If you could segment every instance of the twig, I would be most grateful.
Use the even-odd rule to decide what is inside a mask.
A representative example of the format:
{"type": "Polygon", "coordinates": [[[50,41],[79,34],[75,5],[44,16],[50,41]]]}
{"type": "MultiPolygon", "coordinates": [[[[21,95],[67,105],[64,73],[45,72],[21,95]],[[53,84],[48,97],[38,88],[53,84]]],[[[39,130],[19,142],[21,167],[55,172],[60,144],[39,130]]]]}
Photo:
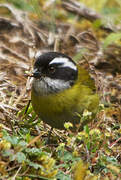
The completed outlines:
{"type": "Polygon", "coordinates": [[[16,111],[20,110],[18,108],[14,107],[11,106],[6,104],[0,103],[0,108],[2,109],[6,108],[16,111]]]}
{"type": "Polygon", "coordinates": [[[83,17],[91,21],[94,21],[98,19],[101,19],[101,15],[92,10],[93,9],[88,8],[82,3],[75,2],[71,0],[66,1],[62,0],[62,4],[65,9],[74,13],[78,14],[78,15],[83,17]]]}
{"type": "Polygon", "coordinates": [[[10,179],[15,180],[16,180],[16,177],[21,169],[21,166],[20,166],[17,171],[15,175],[14,174],[13,178],[10,179]]]}
{"type": "Polygon", "coordinates": [[[35,143],[39,138],[40,140],[40,138],[42,135],[42,133],[40,134],[36,137],[33,139],[32,138],[32,142],[31,140],[27,146],[28,147],[35,143]]]}
{"type": "Polygon", "coordinates": [[[121,137],[119,138],[114,142],[109,145],[110,148],[112,148],[115,144],[121,140],[121,137]]]}
{"type": "MultiPolygon", "coordinates": [[[[96,20],[101,20],[103,17],[101,15],[97,13],[93,10],[91,8],[87,8],[83,3],[79,3],[72,0],[67,0],[69,1],[62,0],[62,5],[66,10],[76,14],[82,17],[83,17],[88,20],[92,22],[94,22],[96,20]]],[[[105,30],[111,32],[115,31],[116,29],[117,28],[106,26],[108,25],[104,26],[106,25],[101,25],[100,27],[105,30]]]]}
{"type": "Polygon", "coordinates": [[[0,47],[5,49],[6,50],[7,50],[14,55],[21,59],[22,59],[27,62],[28,61],[28,57],[27,59],[26,57],[19,54],[17,53],[19,52],[16,52],[10,48],[8,47],[4,44],[3,44],[1,45],[0,46],[0,47]]]}

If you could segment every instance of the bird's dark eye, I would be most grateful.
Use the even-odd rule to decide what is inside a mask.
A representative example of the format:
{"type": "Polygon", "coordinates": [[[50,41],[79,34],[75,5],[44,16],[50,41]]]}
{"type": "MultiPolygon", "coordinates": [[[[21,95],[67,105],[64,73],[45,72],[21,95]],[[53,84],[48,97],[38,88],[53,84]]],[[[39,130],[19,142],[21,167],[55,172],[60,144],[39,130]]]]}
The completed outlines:
{"type": "Polygon", "coordinates": [[[53,74],[55,71],[55,67],[51,66],[50,66],[48,70],[49,70],[49,72],[53,74]]]}

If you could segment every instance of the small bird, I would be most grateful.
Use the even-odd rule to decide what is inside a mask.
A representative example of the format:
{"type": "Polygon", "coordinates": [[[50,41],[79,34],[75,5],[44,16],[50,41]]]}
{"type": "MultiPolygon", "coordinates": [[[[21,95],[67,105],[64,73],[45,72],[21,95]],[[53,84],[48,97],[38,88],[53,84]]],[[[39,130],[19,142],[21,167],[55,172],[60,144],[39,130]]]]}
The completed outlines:
{"type": "Polygon", "coordinates": [[[97,111],[98,110],[99,98],[97,94],[95,94],[95,85],[88,72],[80,66],[78,65],[68,56],[59,52],[48,52],[41,55],[37,53],[35,57],[36,60],[34,66],[33,75],[32,89],[31,96],[32,104],[33,108],[36,113],[44,122],[48,124],[53,128],[64,129],[64,122],[70,122],[73,124],[73,128],[76,129],[77,125],[83,127],[88,121],[86,120],[82,122],[81,117],[85,109],[92,113],[92,119],[94,118],[97,111]]]}

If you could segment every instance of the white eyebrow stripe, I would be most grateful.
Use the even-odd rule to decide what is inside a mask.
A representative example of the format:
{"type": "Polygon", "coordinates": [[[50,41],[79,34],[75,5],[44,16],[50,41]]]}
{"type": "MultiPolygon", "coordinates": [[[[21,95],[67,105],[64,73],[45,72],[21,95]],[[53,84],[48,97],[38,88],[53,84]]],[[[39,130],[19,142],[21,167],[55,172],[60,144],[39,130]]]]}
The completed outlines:
{"type": "Polygon", "coordinates": [[[55,58],[48,64],[51,65],[55,63],[63,63],[63,64],[59,66],[61,67],[68,67],[72,69],[77,70],[77,69],[76,65],[67,58],[65,57],[57,57],[55,58]]]}

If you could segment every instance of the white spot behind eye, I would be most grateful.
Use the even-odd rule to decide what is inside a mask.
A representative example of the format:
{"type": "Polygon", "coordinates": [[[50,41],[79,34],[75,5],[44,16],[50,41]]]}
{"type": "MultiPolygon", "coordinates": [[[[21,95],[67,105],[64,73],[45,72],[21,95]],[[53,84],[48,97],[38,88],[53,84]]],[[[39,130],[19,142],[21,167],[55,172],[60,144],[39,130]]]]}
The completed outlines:
{"type": "Polygon", "coordinates": [[[76,65],[67,58],[65,57],[57,57],[53,59],[49,64],[50,65],[57,63],[61,63],[63,64],[59,66],[61,67],[68,67],[75,70],[76,72],[77,68],[76,65]]]}

